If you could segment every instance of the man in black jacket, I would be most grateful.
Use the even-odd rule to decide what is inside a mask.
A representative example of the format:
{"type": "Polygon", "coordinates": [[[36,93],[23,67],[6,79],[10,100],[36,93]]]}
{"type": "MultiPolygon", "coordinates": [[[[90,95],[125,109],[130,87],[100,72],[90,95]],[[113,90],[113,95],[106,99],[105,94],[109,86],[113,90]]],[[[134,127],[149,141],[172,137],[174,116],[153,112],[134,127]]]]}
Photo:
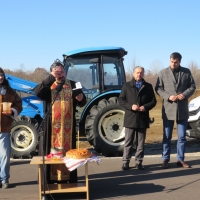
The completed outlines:
{"type": "Polygon", "coordinates": [[[136,150],[135,157],[136,168],[143,170],[144,168],[142,164],[143,159],[144,155],[144,145],[146,134],[146,129],[149,128],[149,112],[157,103],[152,85],[148,83],[143,79],[144,75],[144,67],[136,66],[133,72],[133,78],[130,82],[126,82],[123,86],[121,93],[119,97],[119,103],[125,110],[124,124],[125,130],[125,140],[123,158],[123,164],[122,169],[125,170],[129,169],[129,163],[131,158],[133,142],[135,134],[137,137],[137,146],[136,150]]]}

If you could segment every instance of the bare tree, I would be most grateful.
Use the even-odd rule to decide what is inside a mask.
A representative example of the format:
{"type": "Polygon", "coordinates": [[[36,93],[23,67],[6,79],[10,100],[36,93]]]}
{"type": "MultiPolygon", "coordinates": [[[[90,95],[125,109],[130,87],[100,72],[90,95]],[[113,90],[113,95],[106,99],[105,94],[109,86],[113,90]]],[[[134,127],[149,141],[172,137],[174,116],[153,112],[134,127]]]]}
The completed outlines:
{"type": "Polygon", "coordinates": [[[200,86],[200,70],[198,64],[193,61],[191,61],[188,65],[187,67],[189,68],[193,76],[194,80],[196,84],[196,86],[199,90],[200,86]]]}
{"type": "Polygon", "coordinates": [[[126,71],[126,81],[130,81],[131,80],[133,76],[133,72],[134,68],[138,65],[136,61],[136,58],[133,58],[132,62],[130,63],[126,71]]]}
{"type": "Polygon", "coordinates": [[[161,72],[159,71],[163,69],[163,65],[162,62],[161,62],[158,60],[154,60],[151,64],[149,69],[145,74],[145,80],[150,83],[154,86],[155,86],[158,75],[159,72],[161,72]]]}
{"type": "Polygon", "coordinates": [[[14,71],[12,71],[8,69],[4,69],[5,73],[14,76],[27,80],[34,82],[40,83],[42,80],[46,78],[49,74],[44,68],[39,68],[39,67],[34,70],[36,71],[25,71],[22,66],[21,68],[14,71]]]}
{"type": "Polygon", "coordinates": [[[152,74],[157,76],[158,74],[164,67],[162,62],[158,60],[154,60],[150,65],[150,69],[149,70],[152,74]]]}

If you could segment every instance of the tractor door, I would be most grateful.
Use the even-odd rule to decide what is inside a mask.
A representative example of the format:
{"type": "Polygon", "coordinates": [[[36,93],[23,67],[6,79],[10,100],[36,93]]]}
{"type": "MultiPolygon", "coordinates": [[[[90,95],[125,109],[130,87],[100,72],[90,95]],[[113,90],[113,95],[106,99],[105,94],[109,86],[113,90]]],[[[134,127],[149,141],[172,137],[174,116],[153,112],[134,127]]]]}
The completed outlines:
{"type": "Polygon", "coordinates": [[[123,64],[123,58],[113,57],[102,56],[101,68],[102,70],[102,90],[105,91],[116,89],[121,89],[123,84],[125,83],[125,74],[123,64]]]}

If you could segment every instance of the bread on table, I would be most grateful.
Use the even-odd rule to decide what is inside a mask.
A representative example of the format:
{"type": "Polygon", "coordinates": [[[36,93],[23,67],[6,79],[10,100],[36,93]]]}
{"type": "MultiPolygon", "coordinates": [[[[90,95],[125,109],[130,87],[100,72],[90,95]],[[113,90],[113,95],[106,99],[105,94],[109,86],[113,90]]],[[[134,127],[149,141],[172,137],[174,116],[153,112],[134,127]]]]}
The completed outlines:
{"type": "Polygon", "coordinates": [[[67,158],[80,159],[89,158],[93,155],[92,154],[89,150],[81,148],[79,149],[70,149],[70,150],[66,152],[66,156],[67,158]]]}

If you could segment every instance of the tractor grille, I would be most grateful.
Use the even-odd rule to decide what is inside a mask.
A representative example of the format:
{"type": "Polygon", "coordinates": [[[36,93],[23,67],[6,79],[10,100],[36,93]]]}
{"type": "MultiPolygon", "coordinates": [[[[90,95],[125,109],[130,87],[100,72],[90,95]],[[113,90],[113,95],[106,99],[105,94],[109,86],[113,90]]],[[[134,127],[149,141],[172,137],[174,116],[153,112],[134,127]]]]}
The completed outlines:
{"type": "Polygon", "coordinates": [[[195,116],[200,110],[200,106],[198,109],[193,111],[189,112],[189,116],[195,116]]]}

